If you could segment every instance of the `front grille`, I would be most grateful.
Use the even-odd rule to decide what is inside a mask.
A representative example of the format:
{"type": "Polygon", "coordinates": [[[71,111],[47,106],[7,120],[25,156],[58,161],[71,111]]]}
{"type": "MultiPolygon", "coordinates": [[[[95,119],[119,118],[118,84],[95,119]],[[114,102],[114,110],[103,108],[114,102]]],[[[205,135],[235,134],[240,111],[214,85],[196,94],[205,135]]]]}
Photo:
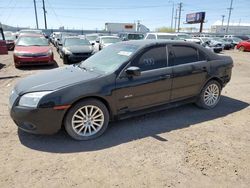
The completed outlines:
{"type": "Polygon", "coordinates": [[[90,53],[73,53],[73,55],[78,56],[90,56],[92,54],[90,53]]]}
{"type": "Polygon", "coordinates": [[[38,53],[30,54],[26,53],[28,54],[25,53],[21,56],[28,57],[41,57],[49,55],[46,53],[38,53]]]}

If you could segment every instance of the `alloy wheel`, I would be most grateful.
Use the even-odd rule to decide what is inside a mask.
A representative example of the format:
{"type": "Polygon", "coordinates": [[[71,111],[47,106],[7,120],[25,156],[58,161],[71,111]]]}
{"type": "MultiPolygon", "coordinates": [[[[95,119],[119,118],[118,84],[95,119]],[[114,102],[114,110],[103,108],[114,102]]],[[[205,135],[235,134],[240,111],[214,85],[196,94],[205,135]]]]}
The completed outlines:
{"type": "Polygon", "coordinates": [[[219,87],[215,84],[210,84],[212,85],[208,85],[204,92],[204,98],[203,96],[204,102],[205,104],[209,106],[213,106],[216,105],[219,100],[218,100],[220,95],[220,91],[219,87]]]}

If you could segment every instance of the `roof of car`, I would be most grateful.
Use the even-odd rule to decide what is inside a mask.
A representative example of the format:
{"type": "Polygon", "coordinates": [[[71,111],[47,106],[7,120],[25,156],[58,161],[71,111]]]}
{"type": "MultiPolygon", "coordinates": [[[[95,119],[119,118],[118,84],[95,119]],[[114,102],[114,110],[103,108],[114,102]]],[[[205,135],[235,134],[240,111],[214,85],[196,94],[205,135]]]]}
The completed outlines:
{"type": "Polygon", "coordinates": [[[151,33],[146,33],[148,34],[161,35],[169,35],[173,36],[177,35],[173,33],[169,33],[157,32],[149,32],[151,33]]]}
{"type": "Polygon", "coordinates": [[[99,38],[118,38],[119,40],[119,37],[115,36],[99,36],[99,38]]]}

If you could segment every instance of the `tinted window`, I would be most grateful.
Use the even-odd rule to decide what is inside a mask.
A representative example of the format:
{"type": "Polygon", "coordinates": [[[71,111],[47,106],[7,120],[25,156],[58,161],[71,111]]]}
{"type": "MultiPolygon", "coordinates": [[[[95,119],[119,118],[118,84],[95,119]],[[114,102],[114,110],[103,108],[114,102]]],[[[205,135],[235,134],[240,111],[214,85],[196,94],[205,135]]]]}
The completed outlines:
{"type": "Polygon", "coordinates": [[[206,61],[208,59],[206,55],[207,54],[202,53],[204,52],[199,51],[199,61],[206,61]]]}
{"type": "Polygon", "coordinates": [[[152,34],[149,34],[146,39],[156,39],[156,36],[152,34]]]}
{"type": "Polygon", "coordinates": [[[174,46],[172,47],[175,57],[171,59],[174,61],[169,64],[171,65],[178,65],[194,62],[199,61],[198,54],[197,50],[194,48],[186,46],[174,46]]]}
{"type": "Polygon", "coordinates": [[[137,57],[132,64],[133,66],[137,66],[138,67],[143,71],[151,70],[165,67],[167,66],[166,49],[166,47],[164,46],[160,47],[155,47],[148,50],[142,54],[137,57]]]}

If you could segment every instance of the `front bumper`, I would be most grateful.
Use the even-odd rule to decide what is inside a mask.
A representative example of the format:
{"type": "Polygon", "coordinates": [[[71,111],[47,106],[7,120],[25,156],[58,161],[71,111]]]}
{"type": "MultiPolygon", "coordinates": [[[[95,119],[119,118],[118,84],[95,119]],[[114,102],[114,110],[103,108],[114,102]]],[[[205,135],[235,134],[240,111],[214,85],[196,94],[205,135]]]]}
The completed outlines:
{"type": "Polygon", "coordinates": [[[93,54],[90,53],[88,54],[81,54],[77,55],[73,54],[67,55],[69,61],[72,62],[80,62],[87,59],[88,58],[93,54]]]}
{"type": "Polygon", "coordinates": [[[47,56],[31,57],[19,56],[15,56],[14,54],[14,61],[16,65],[30,65],[47,64],[53,64],[54,62],[53,55],[47,56]]]}
{"type": "Polygon", "coordinates": [[[18,106],[14,106],[10,111],[10,113],[11,117],[17,126],[21,129],[27,132],[38,134],[53,134],[57,132],[61,129],[62,124],[64,115],[66,111],[67,110],[55,110],[52,108],[31,108],[18,106]]]}

